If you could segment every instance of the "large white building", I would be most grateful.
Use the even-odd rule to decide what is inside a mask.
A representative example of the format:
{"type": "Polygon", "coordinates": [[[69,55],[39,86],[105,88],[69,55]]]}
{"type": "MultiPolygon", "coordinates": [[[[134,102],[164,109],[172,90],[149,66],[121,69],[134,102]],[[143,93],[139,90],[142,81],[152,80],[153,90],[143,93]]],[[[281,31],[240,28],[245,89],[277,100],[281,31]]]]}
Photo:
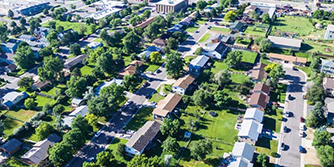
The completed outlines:
{"type": "Polygon", "coordinates": [[[161,0],[160,2],[156,3],[156,11],[161,13],[178,12],[182,9],[185,9],[188,5],[188,0],[161,0]]]}
{"type": "Polygon", "coordinates": [[[326,32],[324,38],[327,39],[334,39],[334,25],[328,25],[326,29],[326,32]]]}

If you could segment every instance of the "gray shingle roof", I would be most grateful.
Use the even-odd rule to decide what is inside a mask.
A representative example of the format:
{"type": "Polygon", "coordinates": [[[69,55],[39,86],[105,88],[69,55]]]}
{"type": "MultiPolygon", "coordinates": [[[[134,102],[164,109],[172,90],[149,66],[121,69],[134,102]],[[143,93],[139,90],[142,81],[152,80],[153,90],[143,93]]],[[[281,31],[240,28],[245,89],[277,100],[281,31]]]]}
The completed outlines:
{"type": "Polygon", "coordinates": [[[202,67],[206,64],[209,59],[209,57],[202,55],[200,56],[198,56],[189,63],[194,66],[198,66],[202,67]]]}

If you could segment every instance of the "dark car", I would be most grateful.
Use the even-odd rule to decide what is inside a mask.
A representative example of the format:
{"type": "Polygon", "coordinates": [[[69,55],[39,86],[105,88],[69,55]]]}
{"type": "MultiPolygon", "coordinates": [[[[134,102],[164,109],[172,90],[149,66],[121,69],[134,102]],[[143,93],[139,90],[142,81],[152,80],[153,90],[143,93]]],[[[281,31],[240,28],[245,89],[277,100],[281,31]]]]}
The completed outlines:
{"type": "Polygon", "coordinates": [[[288,131],[288,129],[285,125],[283,129],[286,134],[288,131]]]}
{"type": "Polygon", "coordinates": [[[305,122],[305,118],[301,117],[300,118],[300,122],[303,123],[305,122]]]}
{"type": "Polygon", "coordinates": [[[281,147],[280,145],[281,150],[285,150],[285,148],[286,148],[284,143],[281,143],[281,147]]]}
{"type": "Polygon", "coordinates": [[[145,87],[149,85],[149,84],[150,83],[146,82],[142,85],[145,87]]]}
{"type": "Polygon", "coordinates": [[[156,73],[161,73],[161,70],[159,69],[157,69],[156,73]]]}
{"type": "Polygon", "coordinates": [[[299,148],[299,152],[302,153],[306,153],[306,149],[300,145],[299,148]]]}

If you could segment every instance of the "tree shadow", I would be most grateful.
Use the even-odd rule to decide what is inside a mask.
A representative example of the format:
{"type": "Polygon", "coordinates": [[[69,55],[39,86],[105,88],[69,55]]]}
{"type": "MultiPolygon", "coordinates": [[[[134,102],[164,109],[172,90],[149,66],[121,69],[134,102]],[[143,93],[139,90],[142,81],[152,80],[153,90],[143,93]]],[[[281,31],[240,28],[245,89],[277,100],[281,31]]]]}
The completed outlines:
{"type": "Polygon", "coordinates": [[[274,131],[275,131],[276,127],[276,120],[272,118],[265,116],[263,121],[264,127],[262,128],[268,129],[274,131]]]}

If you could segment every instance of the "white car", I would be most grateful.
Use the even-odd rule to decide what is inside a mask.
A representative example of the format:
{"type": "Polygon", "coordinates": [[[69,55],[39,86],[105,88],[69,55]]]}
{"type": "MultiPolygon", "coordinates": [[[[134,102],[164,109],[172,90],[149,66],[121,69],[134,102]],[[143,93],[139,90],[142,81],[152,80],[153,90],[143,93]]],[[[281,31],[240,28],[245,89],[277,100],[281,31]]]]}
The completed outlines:
{"type": "Polygon", "coordinates": [[[304,137],[304,132],[302,131],[300,131],[299,134],[300,137],[304,137]]]}
{"type": "Polygon", "coordinates": [[[300,130],[303,131],[305,130],[305,128],[304,124],[300,124],[300,130]]]}
{"type": "Polygon", "coordinates": [[[93,136],[98,137],[99,137],[101,133],[101,131],[99,131],[93,136]]]}

